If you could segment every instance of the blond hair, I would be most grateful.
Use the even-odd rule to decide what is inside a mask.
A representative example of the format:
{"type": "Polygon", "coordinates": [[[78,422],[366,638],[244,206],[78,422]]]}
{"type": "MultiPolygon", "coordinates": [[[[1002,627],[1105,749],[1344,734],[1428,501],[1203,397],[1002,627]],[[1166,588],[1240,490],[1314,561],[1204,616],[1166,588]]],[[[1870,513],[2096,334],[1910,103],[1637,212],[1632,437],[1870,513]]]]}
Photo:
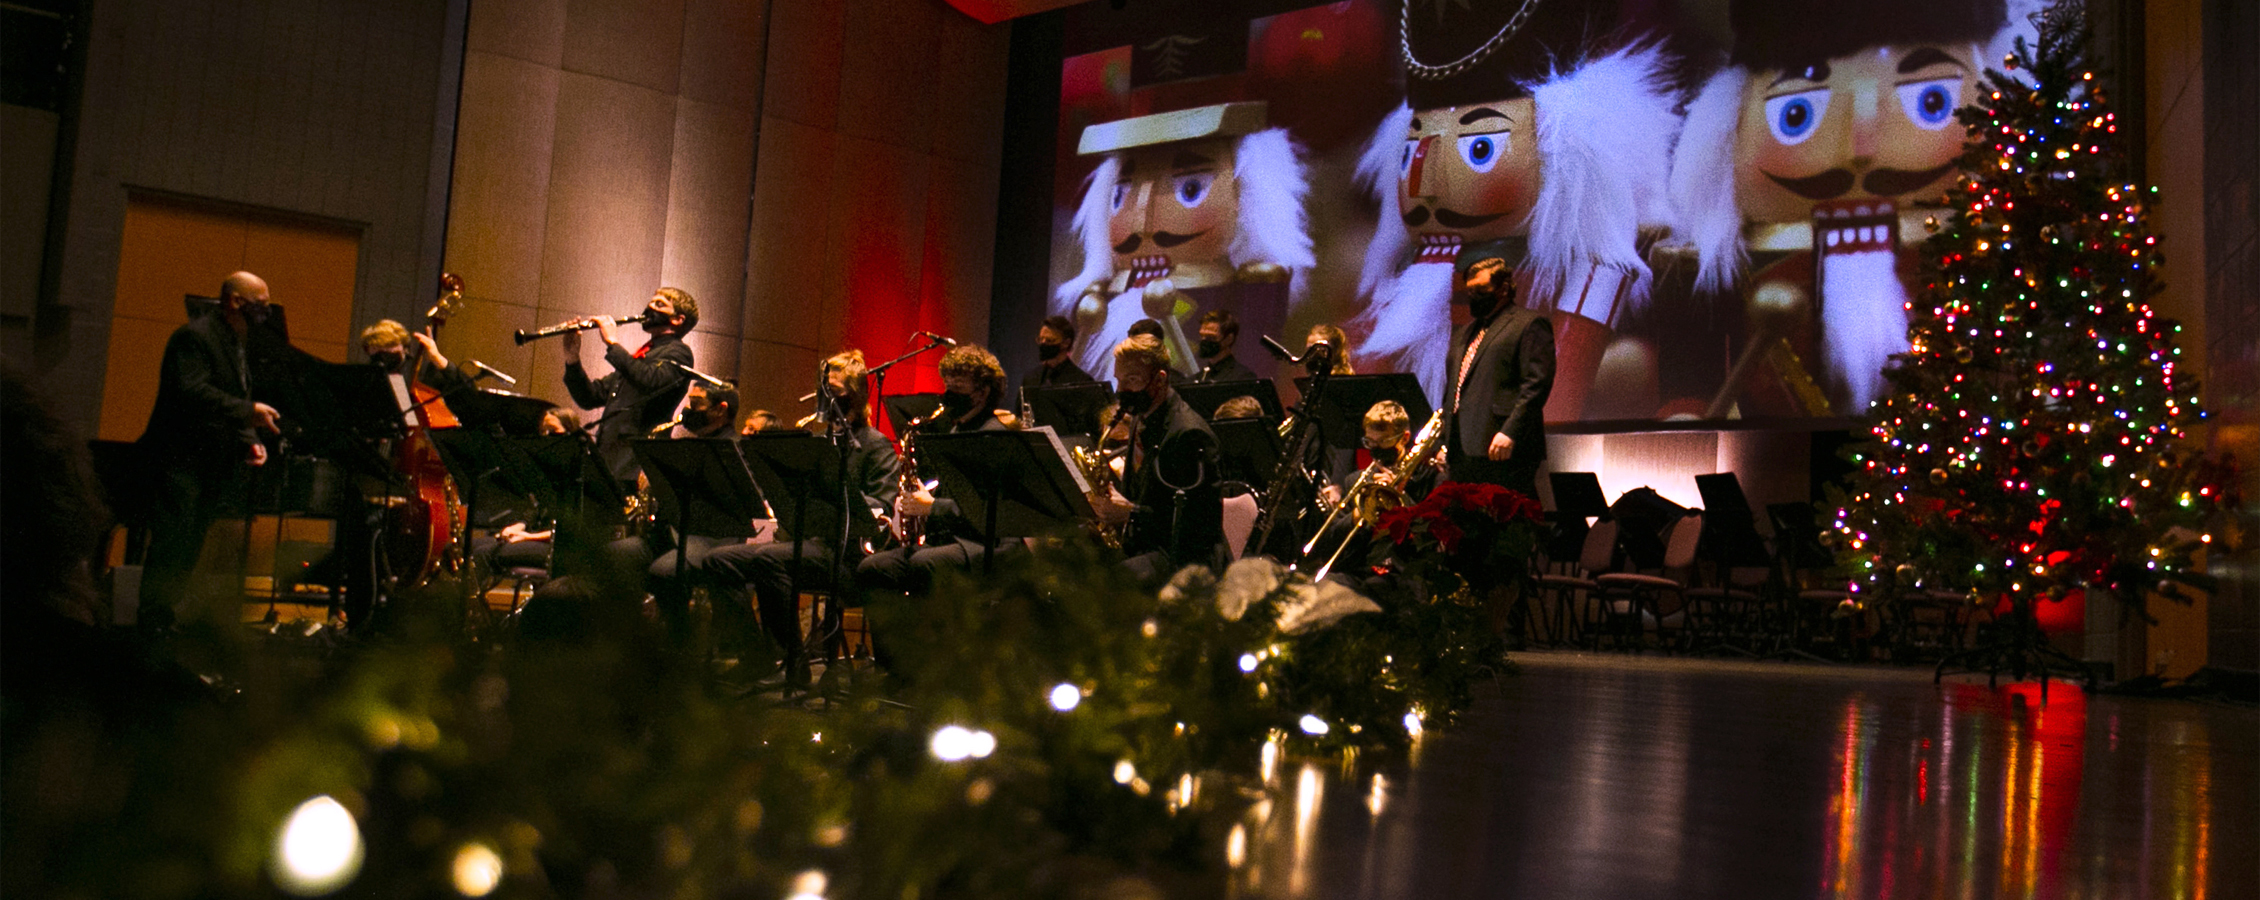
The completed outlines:
{"type": "Polygon", "coordinates": [[[1169,371],[1172,365],[1166,345],[1156,337],[1141,334],[1130,337],[1117,344],[1113,353],[1114,361],[1117,368],[1127,362],[1143,365],[1157,373],[1169,371]]]}
{"type": "Polygon", "coordinates": [[[1320,323],[1312,327],[1311,331],[1322,336],[1333,347],[1333,356],[1330,374],[1339,375],[1350,375],[1355,373],[1350,361],[1351,349],[1347,334],[1338,326],[1328,323],[1320,323]]]}
{"type": "Polygon", "coordinates": [[[364,349],[371,346],[382,347],[404,346],[410,338],[410,331],[401,323],[391,319],[383,319],[364,329],[360,334],[360,341],[364,349]]]}

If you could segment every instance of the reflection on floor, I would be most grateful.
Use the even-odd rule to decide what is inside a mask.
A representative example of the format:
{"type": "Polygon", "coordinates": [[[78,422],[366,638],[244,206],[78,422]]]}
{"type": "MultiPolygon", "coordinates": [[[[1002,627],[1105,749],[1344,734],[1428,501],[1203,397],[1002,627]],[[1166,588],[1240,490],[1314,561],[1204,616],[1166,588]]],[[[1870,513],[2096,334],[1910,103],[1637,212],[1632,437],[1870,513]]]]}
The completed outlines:
{"type": "Polygon", "coordinates": [[[1982,678],[1933,686],[1927,671],[1536,653],[1516,655],[1521,672],[1488,689],[1463,723],[1425,737],[1409,759],[1354,767],[1281,765],[1276,803],[1258,809],[1236,878],[1239,896],[1271,898],[1937,898],[2236,898],[2260,896],[2260,709],[2217,702],[2087,695],[2066,684],[1987,687],[1982,678]]]}

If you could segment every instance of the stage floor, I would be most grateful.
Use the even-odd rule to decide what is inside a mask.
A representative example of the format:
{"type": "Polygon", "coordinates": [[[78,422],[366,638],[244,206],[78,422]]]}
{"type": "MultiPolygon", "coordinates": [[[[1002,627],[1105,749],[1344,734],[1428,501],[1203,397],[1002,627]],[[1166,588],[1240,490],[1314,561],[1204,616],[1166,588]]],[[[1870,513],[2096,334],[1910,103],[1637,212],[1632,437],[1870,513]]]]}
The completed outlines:
{"type": "Polygon", "coordinates": [[[1938,897],[2243,898],[2260,894],[2260,710],[2222,701],[2083,694],[2075,685],[2019,683],[1990,690],[1982,677],[1957,677],[1934,687],[1927,669],[1717,661],[1558,652],[1517,654],[1518,674],[1479,688],[1477,705],[1460,724],[1425,736],[1408,760],[1360,765],[1348,776],[1337,765],[1283,766],[1278,801],[1250,834],[1236,894],[1263,898],[1934,898],[1938,897]]]}

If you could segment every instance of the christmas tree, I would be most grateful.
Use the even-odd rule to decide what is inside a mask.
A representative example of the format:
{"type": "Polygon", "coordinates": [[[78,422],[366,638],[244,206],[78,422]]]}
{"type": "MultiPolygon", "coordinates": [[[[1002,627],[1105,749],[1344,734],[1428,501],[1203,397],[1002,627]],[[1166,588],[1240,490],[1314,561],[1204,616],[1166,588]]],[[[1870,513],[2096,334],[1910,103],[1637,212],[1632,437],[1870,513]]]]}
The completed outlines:
{"type": "Polygon", "coordinates": [[[1853,450],[1857,470],[1837,512],[1834,537],[1854,594],[1864,602],[1922,591],[1968,592],[1972,602],[2015,601],[2020,614],[2074,590],[2105,586],[2133,604],[2148,590],[2174,594],[2178,584],[2208,581],[2192,567],[2192,553],[2212,539],[2202,525],[2221,499],[2222,469],[2181,446],[2186,429],[2202,418],[2194,380],[2183,372],[2175,342],[2180,326],[2150,305],[2160,288],[2158,240],[2145,225],[2156,192],[2123,183],[2123,131],[2087,57],[2088,32],[2076,2],[2060,2],[2036,17],[2037,42],[2018,40],[2002,71],[1990,71],[1978,105],[1957,111],[1972,139],[1924,249],[1926,285],[1910,306],[1910,349],[1885,372],[1890,389],[1870,410],[1872,439],[1853,450]]]}

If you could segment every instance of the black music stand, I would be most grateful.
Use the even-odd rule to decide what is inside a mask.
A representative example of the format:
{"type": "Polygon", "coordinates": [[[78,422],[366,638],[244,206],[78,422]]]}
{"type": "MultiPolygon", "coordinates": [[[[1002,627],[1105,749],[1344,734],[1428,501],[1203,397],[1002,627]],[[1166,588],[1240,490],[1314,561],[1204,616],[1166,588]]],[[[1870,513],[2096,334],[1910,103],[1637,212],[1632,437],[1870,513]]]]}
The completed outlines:
{"type": "Polygon", "coordinates": [[[1218,440],[1220,474],[1224,481],[1238,481],[1254,489],[1275,470],[1283,450],[1276,424],[1261,418],[1221,419],[1210,424],[1218,440]]]}
{"type": "Polygon", "coordinates": [[[500,434],[512,436],[538,435],[542,418],[555,404],[543,399],[491,388],[465,388],[446,393],[444,399],[465,429],[498,430],[500,434]]]}
{"type": "MultiPolygon", "coordinates": [[[[1406,373],[1387,373],[1370,375],[1332,375],[1318,405],[1317,419],[1324,442],[1332,448],[1353,449],[1361,446],[1364,437],[1363,422],[1367,411],[1375,404],[1384,400],[1394,400],[1404,407],[1409,419],[1408,427],[1416,431],[1426,423],[1433,409],[1416,376],[1406,373]]],[[[1299,391],[1307,391],[1310,378],[1304,376],[1294,379],[1299,391]]]]}
{"type": "Polygon", "coordinates": [[[556,562],[584,558],[598,550],[604,534],[624,522],[626,499],[596,450],[593,442],[585,433],[513,438],[508,442],[538,470],[549,487],[547,513],[558,524],[552,566],[553,574],[563,574],[556,562]]]}
{"type": "Polygon", "coordinates": [[[937,475],[943,492],[961,504],[970,520],[983,522],[984,572],[993,569],[994,549],[1001,539],[1042,535],[1062,531],[1067,525],[1096,518],[1086,493],[1090,489],[1079,472],[1069,465],[1054,437],[1039,431],[979,431],[919,436],[918,443],[922,472],[937,475]]]}
{"type": "Polygon", "coordinates": [[[1032,412],[1036,422],[1052,427],[1060,436],[1083,436],[1098,440],[1101,426],[1100,415],[1115,396],[1109,385],[1099,382],[1083,382],[1073,384],[1043,387],[1027,387],[1022,389],[1023,400],[1032,412]]]}
{"type": "Polygon", "coordinates": [[[629,442],[638,462],[650,480],[659,518],[671,517],[676,529],[675,576],[680,580],[687,566],[688,536],[693,534],[724,539],[751,537],[754,533],[752,521],[759,516],[763,502],[733,440],[722,438],[638,439],[629,442]]]}
{"type": "Polygon", "coordinates": [[[893,434],[899,436],[909,433],[910,422],[934,415],[941,402],[942,395],[938,393],[909,393],[883,396],[881,404],[888,418],[893,434]]]}
{"type": "Polygon", "coordinates": [[[1549,472],[1548,479],[1554,508],[1552,512],[1555,522],[1554,533],[1547,549],[1548,560],[1574,560],[1582,554],[1584,541],[1590,529],[1587,519],[1608,520],[1612,515],[1595,472],[1549,472]]]}
{"type": "Polygon", "coordinates": [[[841,450],[826,438],[799,432],[746,435],[738,444],[741,454],[758,487],[772,500],[768,505],[782,539],[793,540],[793,554],[788,569],[788,596],[797,598],[806,540],[834,540],[831,600],[818,618],[829,632],[821,642],[828,647],[840,624],[843,570],[846,564],[848,545],[857,538],[876,538],[878,522],[873,516],[845,514],[844,504],[860,503],[853,486],[845,483],[841,450]]]}
{"type": "MultiPolygon", "coordinates": [[[[1215,414],[1217,407],[1236,397],[1253,396],[1262,408],[1262,417],[1274,425],[1284,416],[1283,409],[1275,384],[1269,380],[1241,380],[1221,382],[1173,384],[1172,389],[1185,398],[1189,406],[1206,421],[1216,422],[1215,414]]],[[[1331,383],[1339,384],[1338,379],[1331,383]]]]}
{"type": "Polygon", "coordinates": [[[1752,568],[1769,566],[1772,561],[1763,539],[1755,529],[1755,514],[1734,472],[1699,474],[1695,478],[1706,512],[1702,537],[1705,553],[1717,565],[1722,587],[1727,583],[1727,569],[1738,567],[1752,568]]]}

